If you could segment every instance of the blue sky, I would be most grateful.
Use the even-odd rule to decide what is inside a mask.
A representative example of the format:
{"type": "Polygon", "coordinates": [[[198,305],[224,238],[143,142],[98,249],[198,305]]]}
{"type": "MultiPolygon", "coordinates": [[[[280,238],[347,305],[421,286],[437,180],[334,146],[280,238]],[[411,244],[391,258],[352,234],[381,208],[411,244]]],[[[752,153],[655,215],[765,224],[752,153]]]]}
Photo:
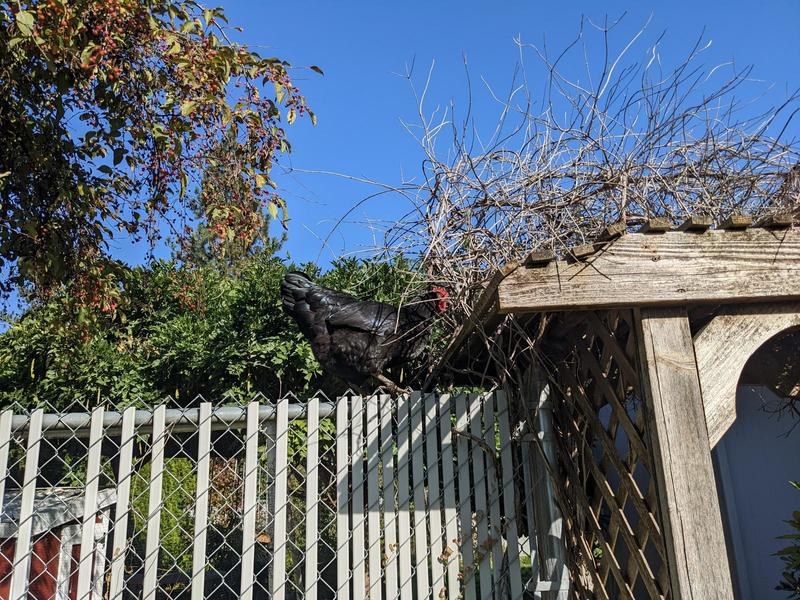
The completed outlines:
{"type": "MultiPolygon", "coordinates": [[[[738,67],[754,64],[753,77],[773,86],[761,104],[775,103],[800,86],[800,4],[797,0],[706,2],[520,2],[428,1],[266,2],[227,0],[223,4],[231,23],[245,27],[238,39],[259,48],[263,54],[280,56],[298,67],[318,64],[325,72],[324,78],[299,67],[293,75],[319,119],[315,128],[305,120],[288,129],[294,152],[274,174],[288,202],[291,219],[286,252],[297,261],[321,259],[323,263],[340,254],[357,252],[373,244],[370,232],[360,222],[396,217],[402,209],[398,198],[384,196],[365,202],[324,246],[322,242],[337,220],[356,202],[377,190],[371,187],[332,176],[302,173],[297,170],[331,171],[395,184],[419,174],[423,155],[399,119],[414,119],[415,104],[407,82],[399,74],[413,61],[415,80],[420,84],[434,60],[436,64],[428,101],[430,106],[454,103],[457,111],[466,108],[466,83],[462,57],[466,54],[474,89],[480,87],[480,76],[499,88],[507,88],[519,56],[514,37],[559,50],[575,37],[582,15],[598,22],[627,14],[612,43],[621,45],[650,18],[644,44],[666,32],[659,51],[667,63],[682,58],[705,28],[705,38],[713,43],[703,60],[709,67],[733,60],[738,67]]],[[[479,88],[474,92],[473,116],[479,128],[494,126],[499,109],[479,88]]],[[[800,128],[795,124],[793,134],[800,136],[800,128]]]]}

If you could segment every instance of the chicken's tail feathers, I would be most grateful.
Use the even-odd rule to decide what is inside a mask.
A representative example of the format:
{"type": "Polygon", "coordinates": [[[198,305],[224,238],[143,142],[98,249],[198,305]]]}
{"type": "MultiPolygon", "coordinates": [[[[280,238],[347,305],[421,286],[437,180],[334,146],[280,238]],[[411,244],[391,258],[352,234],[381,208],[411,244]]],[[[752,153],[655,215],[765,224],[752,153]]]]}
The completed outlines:
{"type": "Polygon", "coordinates": [[[303,301],[307,293],[314,285],[310,278],[304,273],[297,271],[289,271],[284,277],[281,283],[281,297],[284,308],[290,314],[294,314],[296,304],[303,301]]]}

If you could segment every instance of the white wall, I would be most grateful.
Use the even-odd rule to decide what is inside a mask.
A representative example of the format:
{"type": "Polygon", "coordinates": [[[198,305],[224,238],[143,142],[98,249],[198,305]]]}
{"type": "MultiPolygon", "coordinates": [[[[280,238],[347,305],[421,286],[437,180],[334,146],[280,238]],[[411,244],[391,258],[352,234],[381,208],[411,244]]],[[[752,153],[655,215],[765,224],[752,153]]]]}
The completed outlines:
{"type": "Polygon", "coordinates": [[[734,546],[735,560],[735,575],[742,600],[786,600],[787,594],[774,589],[780,580],[783,562],[774,553],[786,545],[786,541],[776,540],[777,536],[791,531],[785,521],[791,517],[792,511],[800,509],[800,493],[788,484],[788,480],[800,480],[800,425],[787,435],[793,424],[792,418],[786,414],[780,418],[763,410],[762,406],[774,407],[779,398],[766,388],[740,386],[737,396],[737,419],[719,443],[714,453],[723,490],[726,523],[734,546]]]}

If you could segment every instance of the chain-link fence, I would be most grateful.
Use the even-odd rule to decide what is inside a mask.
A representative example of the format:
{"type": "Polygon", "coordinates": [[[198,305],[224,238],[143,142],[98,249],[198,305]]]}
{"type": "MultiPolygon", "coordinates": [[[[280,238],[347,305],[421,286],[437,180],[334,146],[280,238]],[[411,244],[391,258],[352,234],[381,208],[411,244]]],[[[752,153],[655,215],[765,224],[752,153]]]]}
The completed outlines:
{"type": "MultiPolygon", "coordinates": [[[[30,411],[15,407],[0,411],[0,600],[49,599],[66,600],[200,598],[539,598],[565,588],[566,576],[542,582],[533,528],[537,495],[548,481],[534,464],[526,422],[512,416],[503,393],[455,396],[413,393],[396,399],[384,395],[343,397],[333,401],[320,396],[302,403],[290,397],[274,403],[260,397],[245,406],[214,406],[199,399],[189,408],[121,408],[108,403],[89,412],[60,413],[42,408],[30,411]]],[[[538,523],[545,536],[560,535],[560,522],[538,523]]]]}

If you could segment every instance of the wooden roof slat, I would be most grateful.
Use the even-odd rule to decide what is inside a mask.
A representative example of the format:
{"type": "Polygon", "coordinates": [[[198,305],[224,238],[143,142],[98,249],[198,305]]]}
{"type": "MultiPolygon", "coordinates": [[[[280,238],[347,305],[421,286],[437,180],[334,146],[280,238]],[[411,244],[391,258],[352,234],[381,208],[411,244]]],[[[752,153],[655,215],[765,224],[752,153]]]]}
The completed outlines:
{"type": "Polygon", "coordinates": [[[712,227],[714,223],[714,221],[712,217],[705,215],[692,215],[685,220],[678,228],[679,231],[706,231],[712,227]]]}
{"type": "Polygon", "coordinates": [[[569,252],[569,256],[577,260],[582,259],[595,253],[599,249],[599,245],[593,244],[582,244],[570,248],[568,252],[569,252]]]}
{"type": "Polygon", "coordinates": [[[623,221],[619,221],[606,227],[600,235],[597,241],[607,241],[615,239],[627,233],[627,224],[623,221]]]}
{"type": "Polygon", "coordinates": [[[637,233],[661,233],[673,230],[673,225],[670,220],[662,217],[648,219],[642,226],[637,233]]]}
{"type": "Polygon", "coordinates": [[[766,216],[764,219],[760,220],[757,224],[759,227],[774,228],[784,228],[791,227],[796,221],[795,216],[790,212],[783,212],[766,216]]]}
{"type": "Polygon", "coordinates": [[[744,229],[750,227],[753,223],[753,219],[750,215],[734,214],[721,222],[718,226],[719,229],[728,230],[744,229]]]}
{"type": "Polygon", "coordinates": [[[532,266],[544,264],[556,259],[556,255],[550,250],[538,250],[530,253],[523,262],[523,266],[532,266]]]}

